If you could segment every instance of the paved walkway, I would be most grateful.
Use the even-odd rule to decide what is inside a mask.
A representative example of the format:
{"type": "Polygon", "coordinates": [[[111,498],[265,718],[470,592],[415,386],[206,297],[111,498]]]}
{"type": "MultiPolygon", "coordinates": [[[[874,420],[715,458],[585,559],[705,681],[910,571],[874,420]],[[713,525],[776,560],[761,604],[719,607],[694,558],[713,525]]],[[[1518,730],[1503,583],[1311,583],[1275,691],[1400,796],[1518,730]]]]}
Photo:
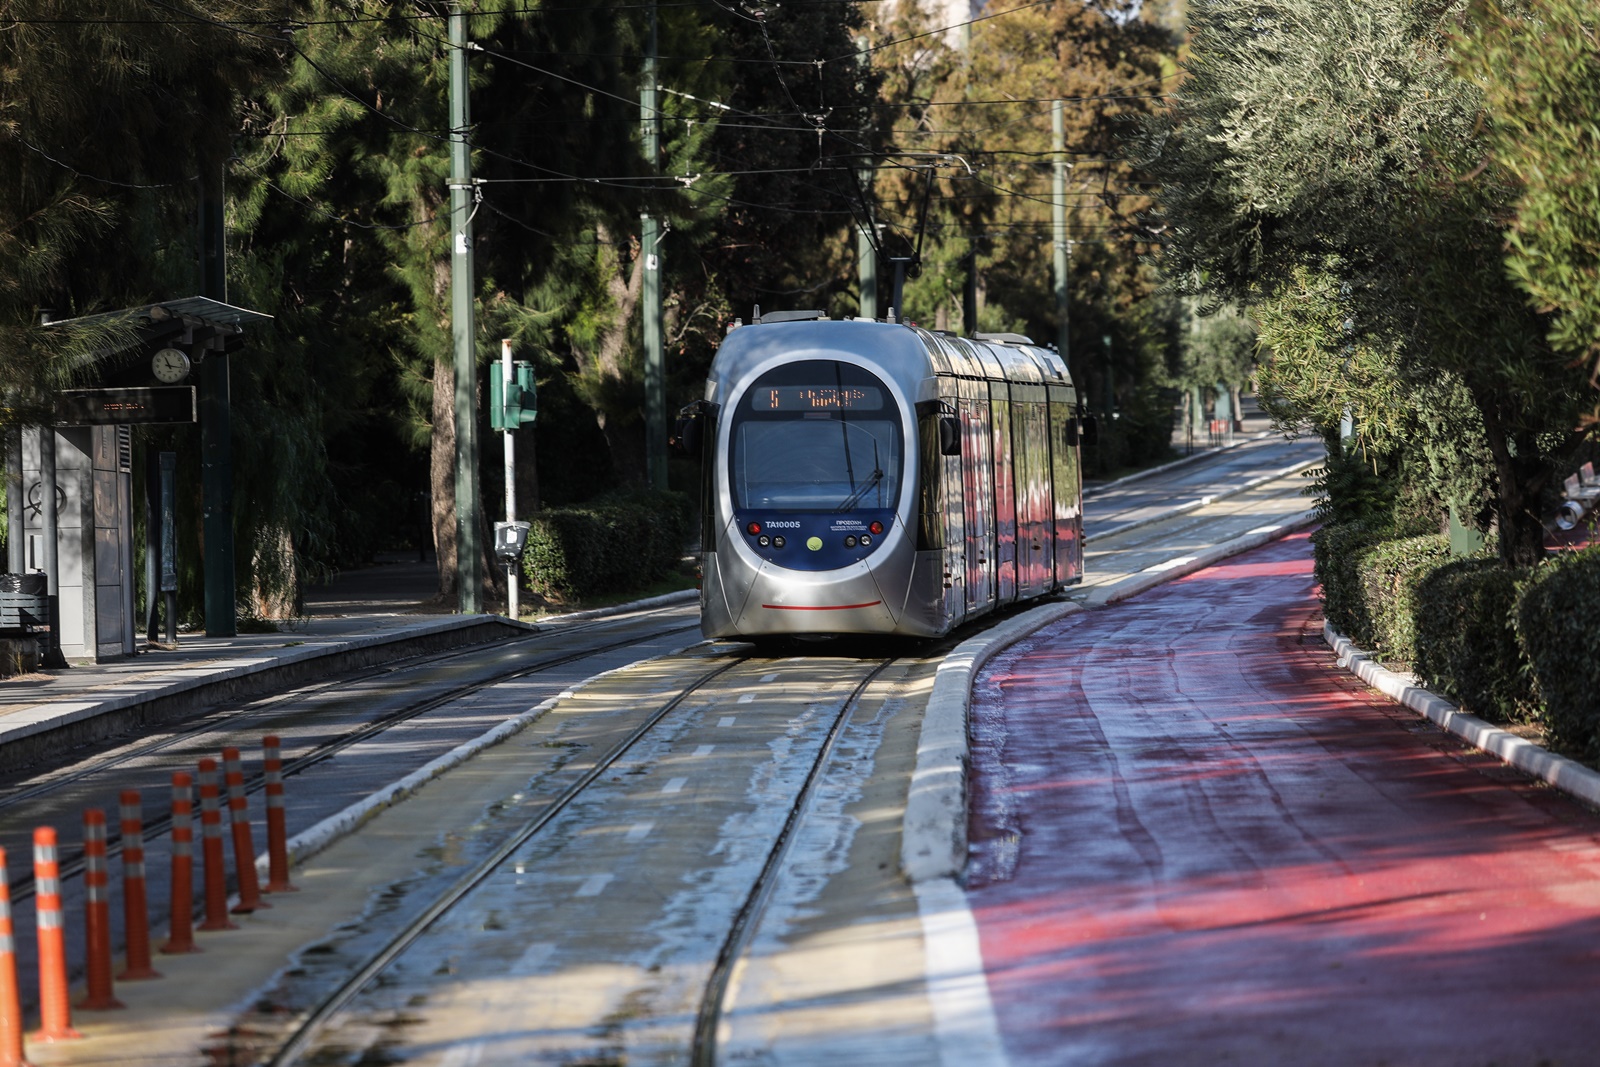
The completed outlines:
{"type": "Polygon", "coordinates": [[[511,624],[496,616],[443,614],[431,599],[437,585],[433,564],[405,555],[384,558],[371,567],[345,572],[330,582],[307,587],[304,617],[282,623],[278,631],[215,638],[199,632],[179,632],[177,646],[149,645],[141,634],[136,655],[0,680],[0,769],[27,764],[42,745],[75,745],[129,728],[156,705],[177,701],[206,702],[248,691],[252,685],[280,684],[287,673],[334,669],[323,665],[359,658],[370,662],[453,641],[482,640],[511,624]]]}
{"type": "Polygon", "coordinates": [[[1592,997],[1600,976],[1600,816],[1447,737],[1338,670],[1320,634],[1307,536],[1300,533],[1107,610],[1073,614],[993,659],[973,696],[973,867],[968,890],[998,1023],[1012,1064],[1564,1065],[1594,1063],[1600,1039],[1592,997]]]}

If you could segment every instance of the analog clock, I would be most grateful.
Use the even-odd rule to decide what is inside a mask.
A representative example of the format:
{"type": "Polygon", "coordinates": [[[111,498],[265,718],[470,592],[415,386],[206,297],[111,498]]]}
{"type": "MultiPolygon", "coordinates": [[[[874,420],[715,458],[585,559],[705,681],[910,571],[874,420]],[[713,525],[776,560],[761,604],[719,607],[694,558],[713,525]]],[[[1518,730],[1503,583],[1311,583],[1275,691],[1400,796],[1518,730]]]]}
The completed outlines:
{"type": "Polygon", "coordinates": [[[163,383],[172,384],[180,381],[188,375],[192,366],[188,354],[176,348],[164,348],[155,354],[152,360],[152,370],[156,378],[163,383]]]}

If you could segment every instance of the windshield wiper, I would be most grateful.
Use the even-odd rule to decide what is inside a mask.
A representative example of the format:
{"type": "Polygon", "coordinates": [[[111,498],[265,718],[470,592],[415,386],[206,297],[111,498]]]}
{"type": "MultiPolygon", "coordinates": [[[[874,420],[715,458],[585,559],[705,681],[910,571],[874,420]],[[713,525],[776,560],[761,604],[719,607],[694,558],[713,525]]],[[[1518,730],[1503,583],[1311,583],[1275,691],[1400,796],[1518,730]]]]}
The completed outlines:
{"type": "Polygon", "coordinates": [[[858,488],[838,506],[834,510],[838,512],[850,511],[857,505],[865,494],[882,480],[884,473],[881,469],[874,469],[858,488]]]}

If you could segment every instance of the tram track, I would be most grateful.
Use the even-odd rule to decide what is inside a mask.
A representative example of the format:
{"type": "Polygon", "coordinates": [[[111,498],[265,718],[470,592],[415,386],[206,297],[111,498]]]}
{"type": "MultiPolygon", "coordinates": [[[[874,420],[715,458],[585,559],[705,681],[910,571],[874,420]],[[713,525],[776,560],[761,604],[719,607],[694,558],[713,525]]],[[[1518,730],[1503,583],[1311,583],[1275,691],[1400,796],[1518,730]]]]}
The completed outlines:
{"type": "MultiPolygon", "coordinates": [[[[603,803],[588,794],[646,770],[641,764],[665,757],[634,754],[646,737],[687,730],[691,720],[710,718],[757,682],[757,672],[736,670],[754,663],[762,667],[762,681],[784,674],[789,691],[775,703],[732,704],[763,723],[764,742],[747,746],[756,751],[777,750],[798,721],[821,715],[806,731],[807,743],[783,758],[784,771],[745,770],[759,778],[765,773],[799,781],[776,833],[761,845],[765,857],[728,924],[713,958],[695,966],[703,967],[699,1007],[686,1012],[668,1011],[672,1019],[684,1018],[680,1047],[692,1049],[692,1063],[705,1066],[717,1062],[716,1037],[733,974],[761,920],[791,844],[832,757],[836,743],[874,682],[902,658],[835,662],[825,672],[827,683],[807,681],[816,674],[809,664],[729,652],[730,659],[687,680],[591,761],[579,775],[404,926],[394,932],[340,983],[302,1011],[291,1032],[264,1062],[278,1067],[300,1062],[337,1062],[354,1051],[348,1040],[326,1035],[329,1030],[361,1029],[363,1015],[382,1017],[384,1007],[354,1002],[385,982],[405,985],[405,979],[386,980],[382,977],[440,920],[456,910],[487,909],[496,924],[507,922],[500,908],[472,901],[474,891],[496,876],[501,882],[532,868],[541,833],[561,820],[579,819],[579,827],[558,832],[580,837],[597,831],[581,829],[590,820],[637,819],[614,811],[586,814],[574,810],[603,803]],[[849,690],[822,698],[812,685],[830,689],[847,669],[849,690]],[[684,708],[693,697],[699,705],[684,708]]],[[[719,854],[717,818],[709,815],[691,835],[693,854],[708,857],[719,854]]],[[[531,929],[513,935],[517,943],[537,944],[551,932],[531,929]]],[[[407,1003],[426,1000],[426,992],[411,992],[407,1003]]],[[[547,868],[560,861],[552,857],[539,861],[547,868]]],[[[604,1029],[598,1018],[587,1026],[604,1029]]],[[[655,736],[656,746],[672,744],[655,736]]],[[[357,1054],[388,1055],[387,1050],[357,1054]]],[[[478,1039],[493,1044],[493,1034],[478,1039]]],[[[428,958],[426,946],[415,951],[428,958]]],[[[455,920],[470,925],[478,919],[455,920]]]]}
{"type": "MultiPolygon", "coordinates": [[[[0,794],[0,818],[16,826],[15,812],[33,802],[87,791],[93,781],[136,766],[142,779],[153,775],[149,766],[165,753],[207,748],[221,751],[233,738],[270,731],[273,719],[290,711],[303,720],[307,717],[304,707],[320,696],[366,682],[397,679],[411,671],[446,666],[536,640],[543,635],[535,634],[523,639],[413,657],[318,684],[209,711],[196,722],[154,741],[121,747],[52,775],[45,781],[0,794]],[[220,734],[211,745],[198,744],[209,734],[220,734]]],[[[636,645],[642,638],[636,631],[625,636],[484,674],[430,693],[425,699],[410,701],[314,745],[283,762],[283,778],[290,779],[349,750],[485,688],[529,677],[636,645]]],[[[81,874],[86,863],[81,848],[61,850],[60,876],[64,881],[81,874]]],[[[147,837],[163,835],[171,826],[170,808],[146,815],[143,829],[147,837]]],[[[31,873],[23,873],[11,883],[12,902],[28,901],[36,891],[31,873]]],[[[244,785],[247,796],[260,793],[266,786],[263,772],[247,772],[244,785]]],[[[560,631],[563,637],[605,628],[611,620],[599,620],[560,631]]],[[[697,629],[693,624],[652,629],[651,636],[668,636],[697,629]]],[[[107,851],[109,856],[121,855],[121,833],[108,834],[107,851]]],[[[663,613],[645,612],[640,619],[663,613]]],[[[165,798],[164,787],[155,792],[165,798]]]]}

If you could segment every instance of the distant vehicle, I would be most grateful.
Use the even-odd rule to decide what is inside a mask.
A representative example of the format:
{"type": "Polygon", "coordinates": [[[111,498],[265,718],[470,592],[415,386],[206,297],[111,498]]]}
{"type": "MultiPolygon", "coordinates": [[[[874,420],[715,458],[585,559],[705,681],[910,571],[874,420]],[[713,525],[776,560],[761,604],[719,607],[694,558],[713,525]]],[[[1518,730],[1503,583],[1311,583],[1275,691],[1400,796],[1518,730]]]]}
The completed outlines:
{"type": "Polygon", "coordinates": [[[729,332],[711,366],[705,398],[680,412],[676,433],[679,446],[702,454],[702,632],[713,639],[861,633],[930,637],[944,634],[967,619],[1081,581],[1083,565],[1080,442],[1090,431],[1063,360],[1015,334],[966,339],[900,324],[866,320],[828,320],[818,313],[769,314],[729,332]]]}

